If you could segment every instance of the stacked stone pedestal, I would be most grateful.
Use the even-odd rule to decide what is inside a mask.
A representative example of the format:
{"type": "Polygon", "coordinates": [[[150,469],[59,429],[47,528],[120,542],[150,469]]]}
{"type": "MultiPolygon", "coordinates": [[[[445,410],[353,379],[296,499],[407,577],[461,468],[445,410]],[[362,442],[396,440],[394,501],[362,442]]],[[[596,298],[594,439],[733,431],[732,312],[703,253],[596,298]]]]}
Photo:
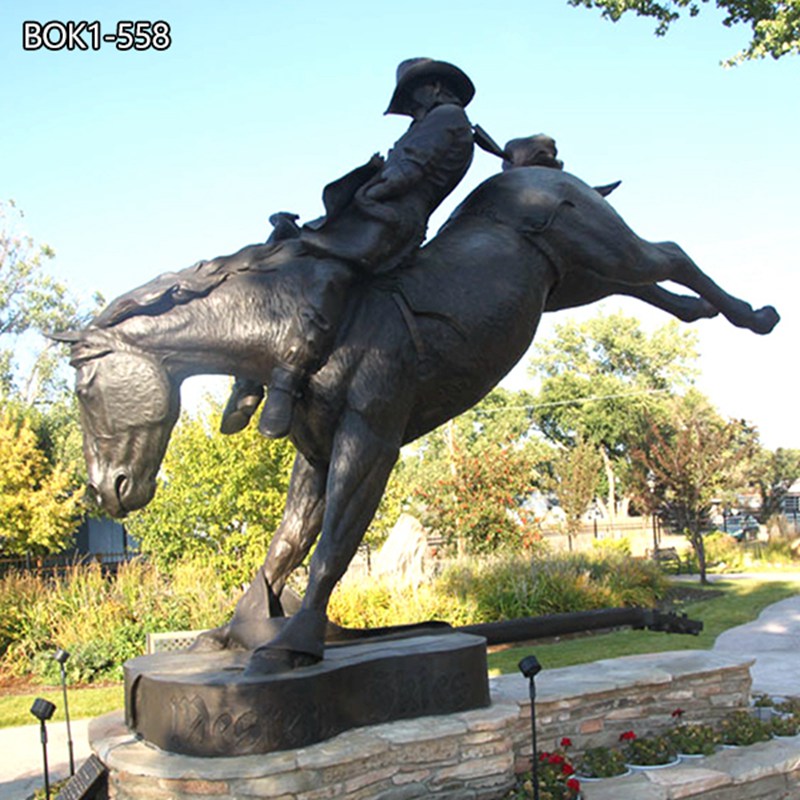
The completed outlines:
{"type": "MultiPolygon", "coordinates": [[[[170,753],[136,739],[124,725],[121,713],[96,720],[90,732],[93,748],[108,767],[111,796],[117,800],[205,800],[210,796],[222,800],[325,800],[411,800],[431,797],[440,800],[492,800],[502,798],[514,781],[515,774],[528,766],[531,748],[528,684],[520,675],[508,675],[490,680],[491,705],[485,708],[374,725],[344,732],[325,742],[274,753],[226,758],[206,758],[170,753]]],[[[576,667],[544,671],[537,677],[537,708],[539,747],[552,748],[563,735],[571,737],[576,749],[615,742],[622,729],[659,732],[672,724],[671,712],[679,705],[690,719],[716,720],[731,710],[747,706],[750,688],[749,662],[707,651],[682,651],[596,662],[576,667]]],[[[697,797],[685,786],[679,795],[664,793],[662,797],[697,797]]],[[[587,785],[583,796],[592,800],[599,790],[587,785]]]]}

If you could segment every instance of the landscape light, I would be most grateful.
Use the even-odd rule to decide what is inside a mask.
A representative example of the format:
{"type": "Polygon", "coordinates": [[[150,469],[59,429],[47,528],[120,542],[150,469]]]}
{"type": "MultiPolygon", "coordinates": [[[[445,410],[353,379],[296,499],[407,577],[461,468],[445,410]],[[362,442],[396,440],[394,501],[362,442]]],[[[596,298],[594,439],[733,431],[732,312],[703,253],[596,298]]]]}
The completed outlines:
{"type": "Polygon", "coordinates": [[[66,725],[70,775],[75,775],[74,753],[67,696],[65,665],[70,656],[69,652],[59,647],[53,655],[54,660],[58,662],[60,669],[61,679],[66,725]]]}
{"type": "Polygon", "coordinates": [[[29,712],[40,721],[40,736],[42,747],[43,757],[44,779],[46,800],[50,800],[50,789],[47,750],[47,742],[46,721],[52,717],[56,709],[54,704],[42,698],[36,698],[29,712]]]}
{"type": "Polygon", "coordinates": [[[536,733],[535,698],[535,676],[541,671],[542,667],[537,658],[533,655],[529,655],[519,662],[518,667],[523,676],[529,679],[529,692],[531,708],[532,772],[533,795],[534,800],[539,800],[538,759],[536,733]]]}

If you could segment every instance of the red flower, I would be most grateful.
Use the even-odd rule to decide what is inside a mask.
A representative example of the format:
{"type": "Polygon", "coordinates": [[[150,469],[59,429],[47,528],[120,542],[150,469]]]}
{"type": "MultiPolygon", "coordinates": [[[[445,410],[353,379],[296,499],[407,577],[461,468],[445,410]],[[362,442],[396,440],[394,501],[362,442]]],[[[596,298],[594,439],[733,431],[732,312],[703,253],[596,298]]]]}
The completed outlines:
{"type": "Polygon", "coordinates": [[[572,746],[572,742],[570,738],[566,737],[563,737],[560,742],[560,746],[564,748],[567,748],[572,746]]]}
{"type": "Polygon", "coordinates": [[[547,760],[551,757],[549,753],[542,751],[539,755],[539,761],[542,762],[549,761],[547,760]]]}
{"type": "Polygon", "coordinates": [[[636,739],[636,735],[635,735],[634,731],[630,730],[622,733],[619,737],[619,741],[632,741],[636,739]]]}
{"type": "Polygon", "coordinates": [[[580,783],[576,778],[571,778],[566,782],[566,786],[570,789],[577,792],[580,788],[580,783]]]}
{"type": "Polygon", "coordinates": [[[562,765],[562,775],[567,776],[572,775],[575,771],[574,767],[569,763],[567,762],[562,765]]]}
{"type": "Polygon", "coordinates": [[[671,716],[674,718],[680,718],[684,714],[684,710],[680,708],[677,708],[672,712],[671,716]]]}
{"type": "Polygon", "coordinates": [[[564,764],[565,760],[564,756],[557,754],[553,754],[549,756],[549,763],[553,765],[559,765],[564,764]]]}

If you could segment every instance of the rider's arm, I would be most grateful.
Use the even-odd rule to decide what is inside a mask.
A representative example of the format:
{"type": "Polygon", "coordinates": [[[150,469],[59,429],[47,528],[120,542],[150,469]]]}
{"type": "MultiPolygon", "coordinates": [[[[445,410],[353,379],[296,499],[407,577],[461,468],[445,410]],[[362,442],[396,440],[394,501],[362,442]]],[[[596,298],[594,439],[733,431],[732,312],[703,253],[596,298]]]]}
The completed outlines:
{"type": "Polygon", "coordinates": [[[454,147],[465,146],[471,147],[472,135],[470,123],[461,107],[448,104],[435,108],[422,120],[414,124],[390,152],[385,165],[377,179],[365,188],[365,194],[368,199],[379,201],[402,195],[411,187],[429,176],[442,160],[447,158],[454,147]]]}

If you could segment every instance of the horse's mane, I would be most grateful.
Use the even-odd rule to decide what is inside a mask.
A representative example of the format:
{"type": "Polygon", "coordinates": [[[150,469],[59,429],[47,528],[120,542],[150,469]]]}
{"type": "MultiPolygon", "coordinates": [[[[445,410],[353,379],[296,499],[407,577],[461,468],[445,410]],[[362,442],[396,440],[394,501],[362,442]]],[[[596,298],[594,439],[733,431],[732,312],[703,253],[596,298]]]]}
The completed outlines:
{"type": "Polygon", "coordinates": [[[201,261],[190,267],[180,271],[161,274],[151,281],[116,298],[92,321],[91,327],[100,328],[109,328],[130,317],[141,315],[158,315],[178,305],[184,304],[196,298],[205,296],[218,286],[237,270],[232,269],[228,259],[219,258],[209,261],[201,261]]]}

